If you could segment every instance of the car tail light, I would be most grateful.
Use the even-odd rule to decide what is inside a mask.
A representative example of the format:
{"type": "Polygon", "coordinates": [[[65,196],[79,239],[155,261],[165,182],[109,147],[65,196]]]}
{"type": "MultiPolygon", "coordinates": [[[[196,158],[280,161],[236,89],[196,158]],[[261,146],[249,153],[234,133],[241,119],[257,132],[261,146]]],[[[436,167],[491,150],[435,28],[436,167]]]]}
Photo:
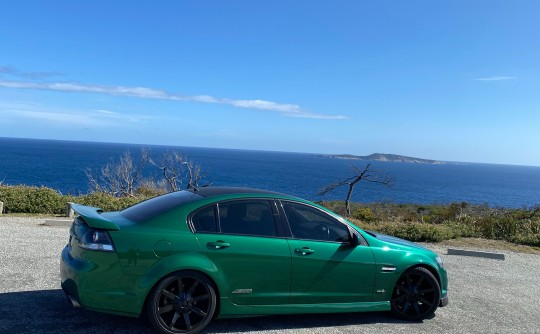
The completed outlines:
{"type": "Polygon", "coordinates": [[[94,229],[89,229],[83,236],[80,240],[80,247],[86,249],[91,250],[111,252],[115,251],[114,246],[110,237],[107,231],[100,230],[94,229]]]}

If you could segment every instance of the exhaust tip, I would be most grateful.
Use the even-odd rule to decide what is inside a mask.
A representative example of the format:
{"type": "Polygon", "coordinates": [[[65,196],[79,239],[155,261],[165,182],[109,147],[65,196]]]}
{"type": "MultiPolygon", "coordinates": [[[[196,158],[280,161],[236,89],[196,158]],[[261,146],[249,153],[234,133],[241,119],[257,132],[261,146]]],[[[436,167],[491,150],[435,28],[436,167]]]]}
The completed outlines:
{"type": "Polygon", "coordinates": [[[73,296],[69,295],[66,294],[66,296],[68,300],[68,301],[72,306],[76,308],[80,308],[82,306],[79,303],[73,296]]]}

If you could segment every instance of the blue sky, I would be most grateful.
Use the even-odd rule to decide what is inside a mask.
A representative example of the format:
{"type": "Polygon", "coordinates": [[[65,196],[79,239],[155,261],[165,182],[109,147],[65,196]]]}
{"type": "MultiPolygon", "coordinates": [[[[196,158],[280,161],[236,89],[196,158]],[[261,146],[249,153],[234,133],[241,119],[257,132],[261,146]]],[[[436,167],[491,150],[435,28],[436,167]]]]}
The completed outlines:
{"type": "Polygon", "coordinates": [[[0,137],[16,137],[231,148],[302,152],[367,154],[381,152],[443,160],[532,165],[540,166],[540,1],[120,1],[18,1],[4,2],[0,15],[0,137]]]}

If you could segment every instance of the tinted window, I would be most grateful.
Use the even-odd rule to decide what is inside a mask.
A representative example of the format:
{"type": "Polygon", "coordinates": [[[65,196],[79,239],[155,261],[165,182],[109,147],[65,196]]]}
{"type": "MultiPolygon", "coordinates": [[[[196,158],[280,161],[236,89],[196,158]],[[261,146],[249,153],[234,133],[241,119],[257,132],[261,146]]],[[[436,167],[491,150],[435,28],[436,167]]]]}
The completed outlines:
{"type": "Polygon", "coordinates": [[[137,222],[141,222],[153,218],[177,207],[184,204],[190,203],[203,198],[202,196],[188,191],[181,191],[170,193],[147,200],[132,206],[120,212],[122,215],[131,220],[137,222]]]}
{"type": "Polygon", "coordinates": [[[214,205],[202,209],[195,213],[191,218],[192,225],[196,233],[197,232],[204,232],[217,233],[217,226],[215,216],[215,209],[214,205]]]}
{"type": "Polygon", "coordinates": [[[350,237],[350,233],[347,227],[334,218],[322,211],[313,207],[297,203],[287,202],[282,202],[283,206],[294,238],[326,241],[343,242],[349,241],[350,237]]]}
{"type": "Polygon", "coordinates": [[[277,236],[276,226],[269,201],[263,200],[247,200],[243,201],[235,201],[219,203],[219,216],[221,232],[231,234],[241,234],[263,236],[277,236]]]}

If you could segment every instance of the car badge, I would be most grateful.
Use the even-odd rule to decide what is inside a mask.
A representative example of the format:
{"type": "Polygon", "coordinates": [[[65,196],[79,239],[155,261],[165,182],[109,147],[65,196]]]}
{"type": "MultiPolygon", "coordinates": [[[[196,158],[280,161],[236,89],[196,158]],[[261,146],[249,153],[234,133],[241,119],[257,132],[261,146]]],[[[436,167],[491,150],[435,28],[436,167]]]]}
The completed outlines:
{"type": "Polygon", "coordinates": [[[252,289],[237,289],[232,292],[234,294],[248,294],[252,293],[252,289]]]}

